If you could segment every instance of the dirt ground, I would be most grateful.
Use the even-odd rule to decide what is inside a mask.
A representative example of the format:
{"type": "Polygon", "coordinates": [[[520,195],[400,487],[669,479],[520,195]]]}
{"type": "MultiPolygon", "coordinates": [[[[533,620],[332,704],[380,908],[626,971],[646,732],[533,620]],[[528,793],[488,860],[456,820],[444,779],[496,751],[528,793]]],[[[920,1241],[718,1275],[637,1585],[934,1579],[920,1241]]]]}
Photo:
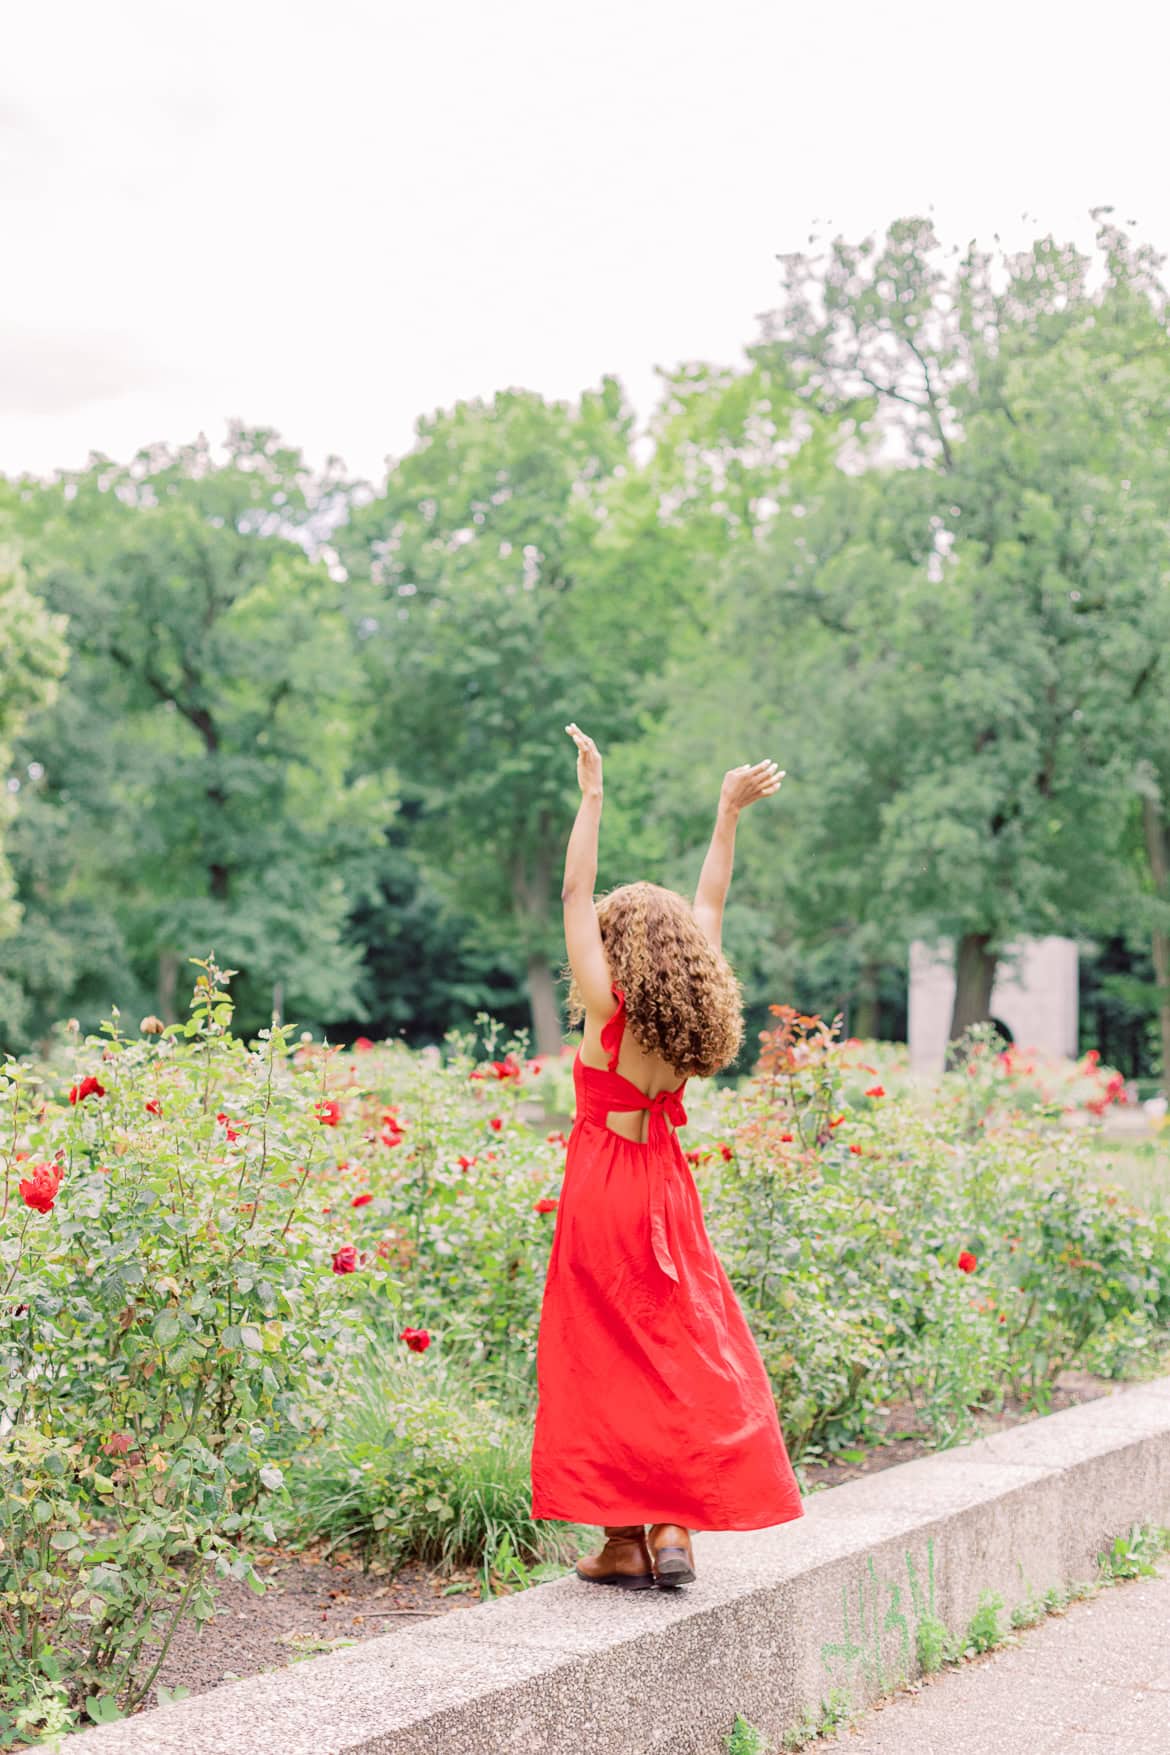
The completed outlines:
{"type": "Polygon", "coordinates": [[[383,1569],[363,1573],[360,1565],[340,1557],[328,1560],[313,1554],[274,1550],[254,1555],[255,1566],[269,1587],[261,1597],[234,1580],[219,1586],[215,1618],[201,1629],[189,1621],[178,1628],[157,1681],[167,1690],[180,1686],[193,1694],[370,1637],[381,1636],[401,1626],[416,1626],[426,1619],[465,1608],[480,1601],[477,1576],[467,1573],[441,1577],[418,1565],[408,1565],[391,1578],[383,1569]],[[447,1595],[453,1585],[465,1588],[447,1595]]]}
{"type": "MultiPolygon", "coordinates": [[[[338,1648],[342,1644],[393,1633],[438,1615],[458,1612],[480,1602],[478,1574],[468,1572],[445,1577],[413,1564],[392,1576],[374,1566],[368,1574],[342,1554],[326,1561],[318,1554],[275,1550],[254,1556],[258,1570],[270,1586],[261,1598],[235,1581],[220,1587],[216,1616],[201,1631],[191,1622],[178,1629],[158,1680],[165,1688],[183,1687],[193,1693],[338,1648]]],[[[831,1487],[930,1453],[926,1439],[912,1435],[915,1411],[907,1405],[887,1410],[886,1438],[879,1446],[822,1464],[807,1465],[802,1471],[809,1492],[831,1487]]],[[[1083,1373],[1066,1373],[1053,1392],[1051,1411],[1109,1394],[1119,1386],[1083,1373]]],[[[992,1433],[1038,1416],[1018,1404],[996,1416],[980,1416],[980,1433],[992,1433]]]]}
{"type": "MultiPolygon", "coordinates": [[[[863,1451],[850,1452],[823,1463],[806,1463],[802,1471],[809,1491],[835,1486],[933,1452],[937,1447],[915,1431],[918,1422],[914,1409],[909,1403],[892,1403],[884,1410],[885,1436],[879,1444],[863,1451]]],[[[1052,1389],[1050,1413],[1112,1393],[1125,1385],[1078,1371],[1062,1373],[1052,1389]]],[[[967,1441],[999,1432],[1041,1416],[1022,1402],[1008,1398],[1002,1412],[976,1415],[976,1430],[967,1441]]]]}

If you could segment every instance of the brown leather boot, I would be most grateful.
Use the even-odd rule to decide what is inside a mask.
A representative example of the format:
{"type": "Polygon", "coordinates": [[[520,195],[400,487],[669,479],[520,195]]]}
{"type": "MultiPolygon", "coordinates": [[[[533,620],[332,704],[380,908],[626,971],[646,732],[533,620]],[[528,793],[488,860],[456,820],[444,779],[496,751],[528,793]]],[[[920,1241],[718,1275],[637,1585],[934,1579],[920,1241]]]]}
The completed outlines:
{"type": "Polygon", "coordinates": [[[673,1588],[693,1581],[695,1577],[694,1559],[689,1530],[684,1526],[673,1524],[655,1524],[650,1527],[647,1542],[657,1584],[661,1587],[673,1588]]]}
{"type": "Polygon", "coordinates": [[[606,1541],[599,1553],[582,1558],[576,1565],[577,1575],[586,1580],[625,1589],[653,1588],[655,1581],[649,1552],[646,1545],[644,1525],[630,1526],[603,1526],[606,1541]]]}

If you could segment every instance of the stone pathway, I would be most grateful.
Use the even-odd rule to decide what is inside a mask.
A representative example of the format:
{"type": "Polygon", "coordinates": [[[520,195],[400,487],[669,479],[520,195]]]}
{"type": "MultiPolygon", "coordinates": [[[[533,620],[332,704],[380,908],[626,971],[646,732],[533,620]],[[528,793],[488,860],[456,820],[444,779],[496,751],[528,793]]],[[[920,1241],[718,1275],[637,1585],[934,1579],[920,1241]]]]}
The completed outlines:
{"type": "Polygon", "coordinates": [[[823,1747],[837,1755],[1170,1755],[1170,1570],[1164,1568],[1157,1577],[1117,1584],[1019,1636],[1021,1643],[940,1674],[914,1694],[898,1696],[823,1747]]]}

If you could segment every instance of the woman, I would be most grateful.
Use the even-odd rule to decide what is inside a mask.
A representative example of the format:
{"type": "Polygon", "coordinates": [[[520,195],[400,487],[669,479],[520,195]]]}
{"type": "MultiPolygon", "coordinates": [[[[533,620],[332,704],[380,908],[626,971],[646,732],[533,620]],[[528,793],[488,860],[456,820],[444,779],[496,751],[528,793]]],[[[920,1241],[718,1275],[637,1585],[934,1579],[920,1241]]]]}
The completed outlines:
{"type": "Polygon", "coordinates": [[[770,760],[730,771],[723,782],[716,824],[693,903],[652,883],[625,884],[594,903],[602,793],[602,760],[594,742],[572,724],[582,798],[568,845],[562,896],[570,972],[570,1019],[584,1018],[583,1042],[573,1064],[577,1104],[545,1283],[538,1346],[538,1404],[532,1458],[532,1516],[602,1524],[606,1540],[600,1552],[578,1561],[580,1578],[629,1589],[681,1585],[695,1578],[692,1529],[757,1529],[799,1517],[803,1510],[765,1370],[735,1294],[708,1237],[698,1194],[675,1130],[687,1122],[682,1100],[687,1077],[712,1075],[737,1057],[743,1034],[740,987],[721,952],[721,927],[739,810],[778,791],[783,775],[770,760]]]}

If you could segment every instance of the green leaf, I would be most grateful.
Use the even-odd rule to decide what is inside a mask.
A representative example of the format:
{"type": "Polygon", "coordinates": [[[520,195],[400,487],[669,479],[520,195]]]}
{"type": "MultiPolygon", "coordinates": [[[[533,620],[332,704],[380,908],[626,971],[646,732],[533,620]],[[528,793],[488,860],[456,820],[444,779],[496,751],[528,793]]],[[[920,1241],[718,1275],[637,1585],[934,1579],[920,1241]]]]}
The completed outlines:
{"type": "Polygon", "coordinates": [[[89,1696],[85,1698],[85,1710],[92,1722],[99,1725],[115,1722],[123,1717],[114,1697],[109,1695],[89,1696]]]}

